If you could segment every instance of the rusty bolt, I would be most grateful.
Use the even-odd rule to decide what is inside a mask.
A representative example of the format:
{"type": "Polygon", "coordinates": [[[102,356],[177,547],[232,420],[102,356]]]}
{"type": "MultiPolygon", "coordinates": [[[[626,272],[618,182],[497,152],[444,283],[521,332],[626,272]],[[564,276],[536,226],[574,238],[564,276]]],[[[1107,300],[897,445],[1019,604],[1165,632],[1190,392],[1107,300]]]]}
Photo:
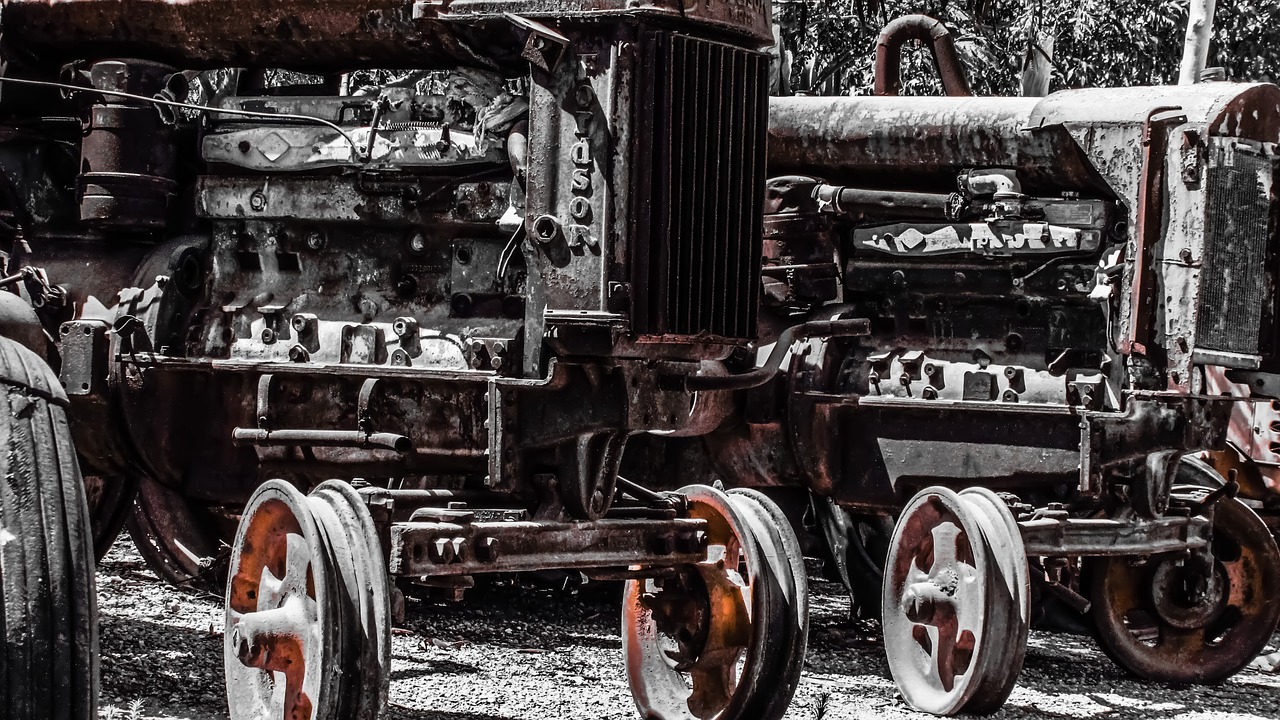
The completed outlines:
{"type": "Polygon", "coordinates": [[[927,386],[922,390],[922,395],[923,399],[930,400],[937,399],[938,395],[937,389],[932,386],[927,386]]]}
{"type": "Polygon", "coordinates": [[[276,342],[276,332],[271,328],[263,328],[261,335],[261,339],[264,344],[272,344],[276,342]]]}
{"type": "Polygon", "coordinates": [[[306,348],[299,344],[296,344],[289,348],[289,358],[292,362],[303,363],[310,361],[310,354],[306,348]]]}
{"type": "Polygon", "coordinates": [[[538,242],[544,244],[549,243],[556,239],[560,234],[561,230],[559,220],[553,216],[545,214],[535,219],[533,224],[534,236],[538,242]]]}
{"type": "Polygon", "coordinates": [[[389,362],[393,366],[404,367],[408,367],[412,365],[411,357],[402,349],[398,348],[392,352],[389,362]]]}
{"type": "Polygon", "coordinates": [[[900,375],[899,380],[900,384],[904,386],[910,386],[912,379],[910,373],[904,372],[900,375]]]}
{"type": "Polygon", "coordinates": [[[1003,373],[1006,378],[1011,380],[1015,378],[1018,373],[1017,369],[1012,366],[1005,366],[1003,373]]]}
{"type": "Polygon", "coordinates": [[[1182,248],[1179,253],[1180,260],[1184,263],[1191,264],[1193,256],[1192,252],[1190,248],[1182,248]]]}
{"type": "Polygon", "coordinates": [[[491,562],[497,560],[500,554],[499,545],[497,538],[491,537],[478,538],[475,544],[475,554],[478,560],[491,562]]]}
{"type": "Polygon", "coordinates": [[[417,255],[425,251],[427,244],[425,237],[421,232],[414,234],[409,241],[409,250],[417,255]]]}
{"type": "Polygon", "coordinates": [[[306,243],[309,248],[314,251],[322,250],[326,243],[325,237],[319,230],[311,230],[306,236],[306,243]]]}
{"type": "Polygon", "coordinates": [[[266,206],[266,196],[262,191],[258,190],[253,192],[250,197],[250,206],[253,211],[263,211],[266,206]]]}
{"type": "Polygon", "coordinates": [[[1019,401],[1019,397],[1018,393],[1010,389],[1006,389],[1001,396],[1002,401],[1007,402],[1015,403],[1019,401]]]}
{"type": "Polygon", "coordinates": [[[448,538],[434,538],[428,548],[430,556],[433,562],[444,564],[451,562],[455,558],[453,545],[448,538]]]}
{"type": "Polygon", "coordinates": [[[933,376],[937,374],[938,370],[937,366],[932,363],[925,363],[922,368],[924,373],[929,376],[933,376]]]}

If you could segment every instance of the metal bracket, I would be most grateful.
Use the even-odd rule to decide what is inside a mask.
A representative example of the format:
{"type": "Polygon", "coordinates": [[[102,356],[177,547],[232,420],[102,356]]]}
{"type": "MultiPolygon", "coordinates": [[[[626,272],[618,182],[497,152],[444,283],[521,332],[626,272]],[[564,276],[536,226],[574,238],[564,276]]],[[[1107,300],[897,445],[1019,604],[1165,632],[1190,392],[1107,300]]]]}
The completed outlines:
{"type": "Polygon", "coordinates": [[[1134,518],[1127,520],[1103,519],[1072,519],[1040,518],[1019,522],[1027,556],[1113,556],[1150,555],[1201,548],[1208,544],[1211,532],[1211,519],[1199,516],[1184,517],[1167,516],[1152,520],[1134,518]]]}
{"type": "Polygon", "coordinates": [[[512,13],[504,13],[504,17],[517,27],[529,32],[521,56],[537,67],[550,72],[558,66],[571,42],[567,37],[544,25],[512,13]]]}
{"type": "Polygon", "coordinates": [[[87,395],[104,392],[105,388],[110,349],[109,326],[104,320],[79,320],[63,323],[60,327],[60,338],[59,349],[62,357],[59,378],[68,395],[87,395]]]}

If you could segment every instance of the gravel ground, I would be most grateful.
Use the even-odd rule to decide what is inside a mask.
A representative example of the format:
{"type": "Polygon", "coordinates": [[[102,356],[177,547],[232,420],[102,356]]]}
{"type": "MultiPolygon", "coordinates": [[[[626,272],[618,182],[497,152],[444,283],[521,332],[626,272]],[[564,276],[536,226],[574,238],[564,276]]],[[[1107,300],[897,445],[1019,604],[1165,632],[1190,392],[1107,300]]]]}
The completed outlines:
{"type": "MultiPolygon", "coordinates": [[[[395,633],[390,717],[399,720],[604,720],[637,718],[622,669],[618,593],[574,593],[501,587],[487,589],[461,605],[410,603],[407,625],[395,633]]],[[[125,535],[100,567],[98,578],[102,643],[103,717],[119,720],[217,720],[227,717],[222,682],[222,599],[169,588],[150,573],[125,535]]],[[[1086,638],[1037,632],[1033,634],[1020,683],[1007,705],[993,718],[1144,718],[1202,720],[1214,718],[1280,718],[1280,677],[1247,670],[1217,687],[1173,687],[1135,682],[1109,661],[1086,638]]],[[[804,677],[786,720],[931,717],[909,711],[898,698],[885,663],[876,626],[846,621],[847,601],[836,584],[813,583],[812,632],[804,677]]]]}

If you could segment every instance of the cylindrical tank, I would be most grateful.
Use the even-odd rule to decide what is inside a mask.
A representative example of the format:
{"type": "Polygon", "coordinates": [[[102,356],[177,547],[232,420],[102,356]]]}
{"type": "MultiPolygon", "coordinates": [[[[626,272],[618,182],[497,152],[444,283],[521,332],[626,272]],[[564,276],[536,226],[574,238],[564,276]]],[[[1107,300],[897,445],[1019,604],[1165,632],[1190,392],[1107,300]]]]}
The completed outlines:
{"type": "Polygon", "coordinates": [[[944,192],[954,189],[956,175],[969,168],[1015,168],[1026,192],[1033,194],[1070,190],[1107,195],[1118,191],[1116,176],[1137,174],[1145,123],[1154,112],[1169,111],[1184,115],[1192,124],[1207,124],[1208,134],[1276,142],[1280,121],[1279,94],[1274,86],[1231,83],[1203,83],[1191,86],[1065,90],[1044,98],[996,97],[774,97],[770,104],[769,174],[817,174],[829,182],[864,187],[944,192]]]}

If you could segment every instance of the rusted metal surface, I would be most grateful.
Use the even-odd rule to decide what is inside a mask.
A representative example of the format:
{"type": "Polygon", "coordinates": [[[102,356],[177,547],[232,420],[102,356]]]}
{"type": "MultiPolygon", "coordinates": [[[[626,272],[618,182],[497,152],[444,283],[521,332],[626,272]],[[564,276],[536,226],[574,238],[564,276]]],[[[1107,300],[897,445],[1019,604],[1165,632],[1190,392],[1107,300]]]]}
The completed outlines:
{"type": "Polygon", "coordinates": [[[880,96],[897,96],[901,88],[900,72],[901,50],[905,42],[915,39],[926,44],[932,54],[946,96],[971,96],[972,92],[949,31],[942,22],[924,15],[908,15],[896,19],[887,24],[877,39],[874,72],[874,94],[880,96]]]}
{"type": "MultiPolygon", "coordinates": [[[[16,1],[5,6],[0,108],[15,127],[0,129],[0,250],[16,249],[0,280],[22,286],[43,331],[61,334],[61,376],[75,398],[87,467],[128,471],[148,487],[132,523],[158,572],[172,581],[217,585],[223,531],[240,515],[227,588],[226,677],[232,718],[373,718],[385,709],[391,572],[408,582],[464,589],[471,574],[571,568],[599,577],[716,583],[715,602],[694,611],[725,633],[714,647],[700,649],[695,706],[729,720],[781,719],[797,683],[807,634],[803,561],[789,526],[767,500],[739,498],[761,590],[742,590],[738,564],[708,557],[708,523],[679,496],[660,495],[617,478],[628,436],[694,437],[715,430],[732,411],[732,390],[773,376],[725,362],[754,341],[758,318],[769,22],[767,4],[591,1],[331,2],[16,1]],[[745,652],[755,664],[741,694],[721,682],[745,652]]],[[[809,327],[823,335],[866,331],[866,322],[831,317],[809,327]]],[[[828,260],[825,300],[836,289],[837,264],[828,260]]],[[[665,647],[649,646],[642,661],[666,663],[665,647]]]]}
{"type": "Polygon", "coordinates": [[[691,8],[668,2],[630,3],[605,0],[589,3],[556,0],[527,2],[477,2],[468,0],[440,5],[402,0],[279,2],[203,0],[199,2],[96,0],[62,2],[19,0],[6,4],[5,44],[11,53],[36,56],[49,63],[117,57],[139,57],[189,68],[228,67],[286,67],[310,72],[362,68],[442,67],[459,66],[521,68],[525,33],[503,14],[564,20],[671,18],[706,28],[704,32],[735,34],[758,46],[772,41],[766,7],[754,2],[732,2],[691,8]]]}
{"type": "Polygon", "coordinates": [[[519,572],[543,569],[566,569],[608,567],[621,568],[643,563],[650,567],[673,567],[697,562],[705,553],[707,526],[695,520],[603,520],[588,524],[502,520],[494,522],[418,522],[398,523],[391,526],[391,573],[410,577],[483,574],[497,572],[519,572]]]}
{"type": "Polygon", "coordinates": [[[15,51],[35,54],[52,62],[113,57],[141,57],[182,67],[289,67],[301,69],[349,69],[357,67],[405,67],[429,61],[493,65],[492,50],[480,55],[436,17],[415,18],[414,2],[363,0],[356,2],[176,2],[153,0],[141,3],[106,0],[77,0],[73,2],[36,1],[7,3],[4,43],[15,51]]]}
{"type": "Polygon", "coordinates": [[[780,697],[789,697],[798,681],[807,632],[807,587],[798,546],[775,532],[781,513],[766,499],[757,495],[726,495],[710,488],[685,487],[691,516],[706,524],[707,559],[670,578],[629,581],[623,595],[623,647],[629,683],[639,711],[644,717],[671,720],[692,717],[781,717],[786,708],[780,697]]]}
{"type": "MultiPolygon", "coordinates": [[[[1263,649],[1280,613],[1280,554],[1266,526],[1240,501],[1226,498],[1217,503],[1213,518],[1215,552],[1208,555],[1193,552],[1185,561],[1169,555],[1159,556],[1136,568],[1122,558],[1099,560],[1093,570],[1090,595],[1101,633],[1100,639],[1130,670],[1141,677],[1162,682],[1219,682],[1245,667],[1263,649]]],[[[1208,491],[1199,489],[1185,491],[1202,498],[1208,491]]]]}
{"type": "Polygon", "coordinates": [[[264,484],[250,500],[234,545],[227,594],[227,628],[224,650],[229,712],[232,718],[348,718],[370,720],[382,714],[387,698],[390,663],[390,595],[386,569],[374,526],[362,499],[346,483],[323,483],[308,497],[280,480],[264,484]]]}

